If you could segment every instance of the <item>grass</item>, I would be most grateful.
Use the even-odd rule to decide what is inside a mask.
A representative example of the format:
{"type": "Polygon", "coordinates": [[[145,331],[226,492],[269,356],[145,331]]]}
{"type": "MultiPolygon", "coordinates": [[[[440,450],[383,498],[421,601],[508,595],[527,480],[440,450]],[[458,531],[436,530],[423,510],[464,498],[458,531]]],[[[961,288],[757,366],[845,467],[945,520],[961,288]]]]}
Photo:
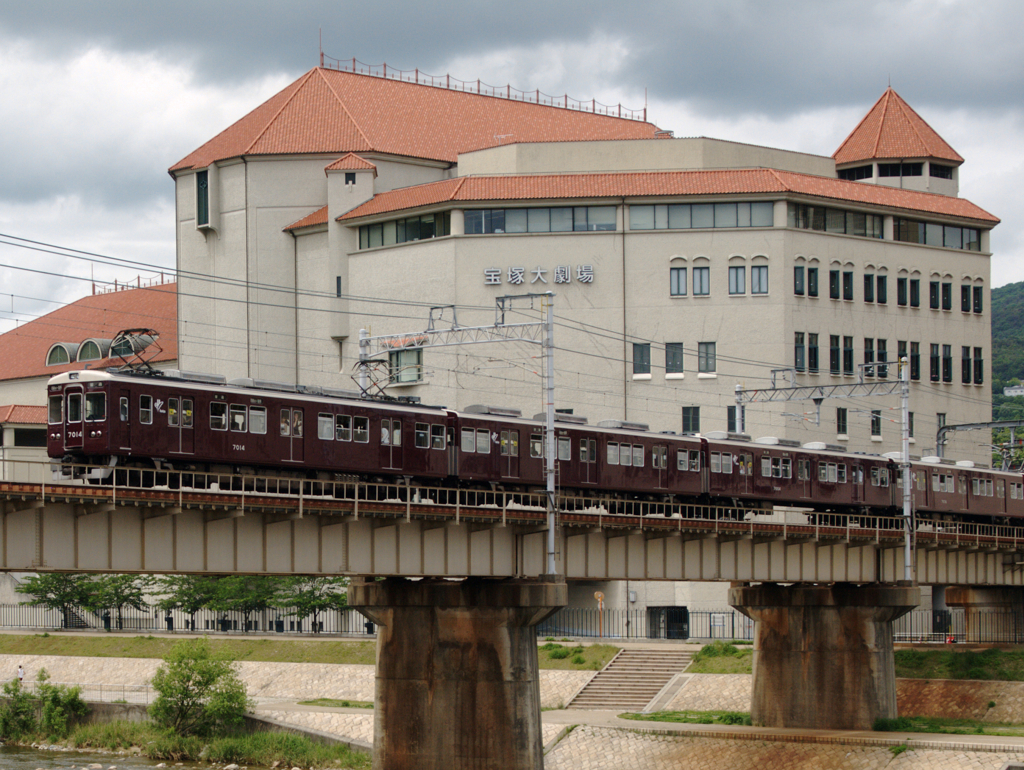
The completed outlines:
{"type": "Polygon", "coordinates": [[[205,760],[211,762],[269,766],[275,763],[279,766],[328,767],[350,770],[370,770],[371,755],[353,751],[346,746],[320,744],[298,735],[279,733],[262,733],[231,735],[203,739],[192,737],[182,737],[150,723],[113,722],[108,724],[88,725],[78,728],[66,742],[72,748],[136,753],[149,759],[178,762],[205,760]]]}
{"type": "Polygon", "coordinates": [[[374,703],[361,701],[347,700],[340,700],[328,698],[320,698],[312,700],[300,701],[298,705],[308,705],[332,708],[357,708],[374,709],[374,703]]]}
{"type": "Polygon", "coordinates": [[[874,731],[885,732],[905,732],[962,735],[983,735],[1024,737],[1024,724],[983,722],[978,720],[961,719],[921,716],[923,717],[899,717],[895,719],[878,719],[873,726],[874,731]]]}
{"type": "Polygon", "coordinates": [[[752,674],[753,649],[739,649],[734,644],[718,641],[704,646],[694,657],[686,673],[719,674],[752,674]]]}
{"type": "Polygon", "coordinates": [[[1012,681],[1024,681],[1024,649],[1003,650],[991,649],[976,651],[965,649],[943,649],[939,650],[897,650],[895,654],[896,677],[905,678],[930,679],[961,679],[1012,681]]]}
{"type": "Polygon", "coordinates": [[[629,713],[619,714],[620,718],[639,721],[649,721],[695,724],[751,725],[750,713],[725,711],[663,711],[648,713],[629,713]]]}
{"type": "Polygon", "coordinates": [[[568,646],[555,642],[548,642],[538,647],[538,664],[540,669],[555,670],[601,670],[620,649],[612,645],[603,644],[568,646]]]}
{"type": "MultiPolygon", "coordinates": [[[[219,638],[210,636],[209,641],[214,651],[234,660],[263,662],[376,665],[376,643],[372,641],[219,638]]],[[[0,634],[0,654],[25,655],[136,658],[164,659],[179,639],[171,637],[103,635],[94,636],[47,634],[34,635],[18,634],[0,634]]],[[[600,670],[620,648],[610,645],[568,646],[552,641],[539,647],[539,668],[544,669],[571,670],[600,670]]]]}

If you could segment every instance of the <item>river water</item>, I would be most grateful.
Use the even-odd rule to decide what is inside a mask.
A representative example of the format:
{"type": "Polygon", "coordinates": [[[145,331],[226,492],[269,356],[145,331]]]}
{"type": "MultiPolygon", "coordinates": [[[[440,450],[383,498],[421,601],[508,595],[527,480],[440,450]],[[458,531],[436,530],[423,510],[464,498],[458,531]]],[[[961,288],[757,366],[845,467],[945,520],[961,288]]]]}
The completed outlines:
{"type": "MultiPolygon", "coordinates": [[[[5,770],[79,770],[98,764],[105,770],[115,766],[119,770],[152,770],[160,761],[115,755],[71,752],[56,752],[40,751],[29,748],[0,746],[0,769],[5,770]]],[[[183,764],[182,769],[200,767],[201,765],[189,762],[183,764]]],[[[176,763],[168,760],[166,764],[170,770],[175,767],[176,763]]]]}

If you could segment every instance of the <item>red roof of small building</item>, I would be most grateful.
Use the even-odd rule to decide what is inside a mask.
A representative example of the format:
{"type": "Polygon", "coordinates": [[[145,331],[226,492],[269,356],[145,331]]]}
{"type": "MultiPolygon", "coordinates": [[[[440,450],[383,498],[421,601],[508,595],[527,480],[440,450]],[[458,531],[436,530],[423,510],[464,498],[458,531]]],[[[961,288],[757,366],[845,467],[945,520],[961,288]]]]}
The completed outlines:
{"type": "Polygon", "coordinates": [[[47,424],[47,407],[43,406],[21,405],[8,405],[4,406],[0,406],[0,424],[47,424]]]}
{"type": "Polygon", "coordinates": [[[966,199],[771,169],[739,169],[735,170],[639,172],[471,177],[456,178],[382,193],[338,218],[348,220],[448,202],[574,199],[729,194],[792,193],[926,213],[968,218],[996,224],[998,219],[966,199]]]}
{"type": "Polygon", "coordinates": [[[838,165],[866,160],[885,159],[930,158],[949,161],[959,164],[964,159],[924,121],[890,86],[832,156],[838,165]]]}
{"type": "Polygon", "coordinates": [[[349,153],[325,167],[325,171],[344,170],[372,170],[376,173],[376,165],[368,161],[353,153],[349,153]]]}
{"type": "Polygon", "coordinates": [[[455,163],[459,153],[515,142],[653,138],[658,128],[651,123],[435,87],[318,67],[313,69],[170,168],[170,172],[208,167],[214,161],[248,155],[375,152],[455,163]]]}
{"type": "Polygon", "coordinates": [[[4,362],[0,375],[4,381],[50,375],[89,368],[99,369],[123,364],[118,357],[52,366],[46,366],[47,353],[55,343],[80,344],[88,339],[112,339],[120,330],[143,327],[153,329],[159,333],[158,343],[163,351],[153,359],[153,363],[175,361],[178,355],[177,332],[177,305],[176,284],[171,283],[148,287],[122,290],[88,296],[0,335],[0,361],[4,362]]]}
{"type": "Polygon", "coordinates": [[[295,230],[306,227],[326,224],[328,220],[328,207],[326,205],[284,228],[285,231],[295,230]]]}

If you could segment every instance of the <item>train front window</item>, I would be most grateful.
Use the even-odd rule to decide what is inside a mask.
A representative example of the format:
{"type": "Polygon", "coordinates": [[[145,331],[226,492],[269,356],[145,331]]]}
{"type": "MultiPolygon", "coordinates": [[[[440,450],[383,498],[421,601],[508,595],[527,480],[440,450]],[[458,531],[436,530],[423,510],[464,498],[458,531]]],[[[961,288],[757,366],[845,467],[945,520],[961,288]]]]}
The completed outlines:
{"type": "Polygon", "coordinates": [[[79,393],[75,393],[67,395],[67,422],[81,422],[82,417],[81,410],[82,395],[79,393]]]}
{"type": "Polygon", "coordinates": [[[63,396],[59,395],[50,395],[48,402],[48,420],[49,424],[63,424],[63,396]]]}
{"type": "Polygon", "coordinates": [[[106,419],[106,393],[88,393],[85,398],[85,417],[86,421],[102,421],[106,419]]]}
{"type": "Polygon", "coordinates": [[[212,402],[210,405],[210,424],[211,430],[220,431],[227,430],[227,404],[220,402],[212,402]]]}

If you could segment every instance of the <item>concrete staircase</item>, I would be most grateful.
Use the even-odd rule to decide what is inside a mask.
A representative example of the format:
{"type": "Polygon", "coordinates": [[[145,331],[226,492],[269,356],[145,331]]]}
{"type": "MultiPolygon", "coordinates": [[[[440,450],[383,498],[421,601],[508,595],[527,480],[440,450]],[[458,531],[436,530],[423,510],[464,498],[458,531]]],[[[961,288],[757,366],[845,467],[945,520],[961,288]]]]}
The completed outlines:
{"type": "Polygon", "coordinates": [[[693,656],[690,652],[670,648],[666,649],[622,649],[601,671],[596,674],[568,705],[567,709],[605,710],[620,709],[640,712],[656,697],[675,675],[684,671],[693,656]]]}

